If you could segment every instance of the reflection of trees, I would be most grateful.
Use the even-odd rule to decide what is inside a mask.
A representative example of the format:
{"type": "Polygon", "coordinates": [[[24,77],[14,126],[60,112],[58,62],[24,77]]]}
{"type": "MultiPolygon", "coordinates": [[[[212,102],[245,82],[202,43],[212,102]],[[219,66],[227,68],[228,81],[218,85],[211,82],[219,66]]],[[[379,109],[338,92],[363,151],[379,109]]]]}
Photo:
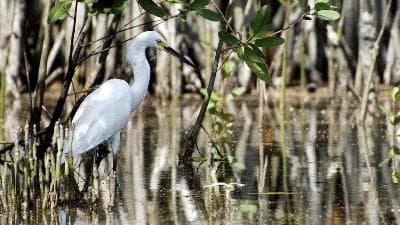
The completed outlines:
{"type": "MultiPolygon", "coordinates": [[[[217,179],[217,169],[221,162],[211,160],[209,137],[202,132],[198,141],[199,151],[194,157],[204,157],[208,159],[200,164],[198,160],[192,164],[192,172],[189,176],[177,163],[177,156],[183,127],[191,123],[196,108],[192,104],[179,108],[178,101],[162,107],[147,104],[132,118],[123,136],[125,141],[120,153],[118,162],[118,175],[119,191],[116,196],[117,202],[114,214],[110,214],[105,207],[91,211],[86,209],[70,214],[72,223],[79,220],[105,224],[251,224],[256,221],[260,224],[270,224],[289,217],[291,222],[299,221],[305,224],[357,224],[361,223],[376,224],[391,224],[399,221],[398,204],[399,193],[398,186],[391,184],[390,168],[377,166],[384,157],[390,144],[383,133],[391,133],[390,126],[385,126],[375,118],[369,117],[364,126],[355,125],[350,100],[339,101],[327,109],[321,107],[320,103],[314,99],[307,99],[302,107],[291,107],[288,101],[286,145],[288,149],[288,193],[282,193],[282,161],[277,140],[279,127],[276,122],[274,109],[264,105],[256,110],[246,101],[229,103],[227,110],[237,116],[234,120],[235,126],[234,135],[236,141],[231,154],[246,168],[233,167],[234,181],[246,185],[233,191],[226,189],[230,184],[222,185],[223,180],[217,179]],[[289,203],[291,207],[290,214],[286,214],[285,208],[289,203]],[[256,209],[255,213],[247,210],[256,209]],[[197,177],[190,177],[192,173],[197,177]]],[[[106,177],[111,160],[103,163],[105,167],[100,166],[98,184],[102,189],[100,196],[110,197],[106,177]]],[[[1,194],[2,201],[7,201],[7,195],[1,194]]],[[[108,199],[101,200],[107,204],[108,199]]]]}

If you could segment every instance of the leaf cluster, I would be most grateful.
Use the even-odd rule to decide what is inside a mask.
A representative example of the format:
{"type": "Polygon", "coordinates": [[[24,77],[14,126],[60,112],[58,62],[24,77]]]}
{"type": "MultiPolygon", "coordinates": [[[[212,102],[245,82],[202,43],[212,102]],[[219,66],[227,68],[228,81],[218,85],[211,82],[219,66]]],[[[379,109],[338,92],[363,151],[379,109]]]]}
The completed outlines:
{"type": "MultiPolygon", "coordinates": [[[[207,7],[210,3],[211,0],[196,0],[192,1],[180,0],[168,0],[164,2],[171,4],[179,4],[183,6],[179,13],[179,17],[185,22],[188,12],[194,12],[198,15],[208,20],[217,22],[222,20],[222,16],[218,12],[211,10],[207,7]]],[[[150,0],[138,0],[139,5],[147,12],[153,15],[161,18],[166,17],[168,13],[162,5],[157,4],[150,0]]]]}
{"type": "MultiPolygon", "coordinates": [[[[102,0],[79,0],[77,1],[88,5],[89,8],[91,8],[90,15],[105,14],[121,14],[127,5],[127,0],[116,0],[112,1],[102,0]]],[[[48,16],[48,23],[50,24],[63,19],[67,16],[70,9],[72,5],[73,0],[57,0],[54,5],[51,9],[48,16]]]]}
{"type": "MultiPolygon", "coordinates": [[[[380,106],[379,105],[380,110],[385,113],[386,117],[389,121],[395,128],[394,130],[396,130],[396,126],[400,123],[400,112],[397,113],[385,108],[386,107],[380,106]]],[[[400,157],[400,149],[395,143],[389,150],[388,154],[385,160],[380,163],[380,166],[384,166],[383,165],[388,163],[394,159],[396,155],[400,157]]],[[[397,103],[400,102],[400,88],[395,86],[392,90],[391,95],[391,99],[393,103],[397,103]]],[[[392,182],[397,184],[400,183],[400,171],[396,170],[396,167],[392,172],[391,176],[392,180],[392,182]]],[[[398,136],[399,135],[398,130],[396,136],[398,136]]]]}

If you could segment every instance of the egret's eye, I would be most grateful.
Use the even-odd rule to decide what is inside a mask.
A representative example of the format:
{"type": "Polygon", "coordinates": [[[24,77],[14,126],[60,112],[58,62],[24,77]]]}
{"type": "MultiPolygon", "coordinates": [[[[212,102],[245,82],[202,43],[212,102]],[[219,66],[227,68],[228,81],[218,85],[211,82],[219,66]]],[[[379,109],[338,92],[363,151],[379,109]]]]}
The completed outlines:
{"type": "Polygon", "coordinates": [[[162,41],[159,39],[156,40],[157,44],[160,44],[162,41]]]}

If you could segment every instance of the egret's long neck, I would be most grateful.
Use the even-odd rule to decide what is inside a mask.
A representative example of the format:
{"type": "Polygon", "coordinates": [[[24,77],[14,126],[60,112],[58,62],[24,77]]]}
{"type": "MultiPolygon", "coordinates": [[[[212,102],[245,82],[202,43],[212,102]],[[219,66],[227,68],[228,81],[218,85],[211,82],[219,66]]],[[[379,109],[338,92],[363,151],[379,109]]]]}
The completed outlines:
{"type": "Polygon", "coordinates": [[[133,80],[131,83],[131,89],[134,99],[133,110],[142,102],[146,95],[150,79],[150,67],[148,62],[146,58],[146,49],[138,44],[132,43],[128,48],[127,56],[127,60],[133,69],[133,80]]]}

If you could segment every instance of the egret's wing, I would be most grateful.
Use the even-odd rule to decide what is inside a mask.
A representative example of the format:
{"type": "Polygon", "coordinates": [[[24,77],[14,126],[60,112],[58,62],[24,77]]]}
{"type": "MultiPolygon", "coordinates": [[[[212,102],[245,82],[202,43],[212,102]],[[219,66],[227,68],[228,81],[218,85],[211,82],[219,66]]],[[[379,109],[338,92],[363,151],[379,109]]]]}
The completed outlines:
{"type": "Polygon", "coordinates": [[[115,79],[111,79],[103,84],[86,98],[78,109],[72,121],[74,131],[73,134],[72,150],[74,155],[81,154],[93,148],[108,139],[126,125],[130,117],[131,112],[132,96],[129,86],[125,81],[115,79]]]}

